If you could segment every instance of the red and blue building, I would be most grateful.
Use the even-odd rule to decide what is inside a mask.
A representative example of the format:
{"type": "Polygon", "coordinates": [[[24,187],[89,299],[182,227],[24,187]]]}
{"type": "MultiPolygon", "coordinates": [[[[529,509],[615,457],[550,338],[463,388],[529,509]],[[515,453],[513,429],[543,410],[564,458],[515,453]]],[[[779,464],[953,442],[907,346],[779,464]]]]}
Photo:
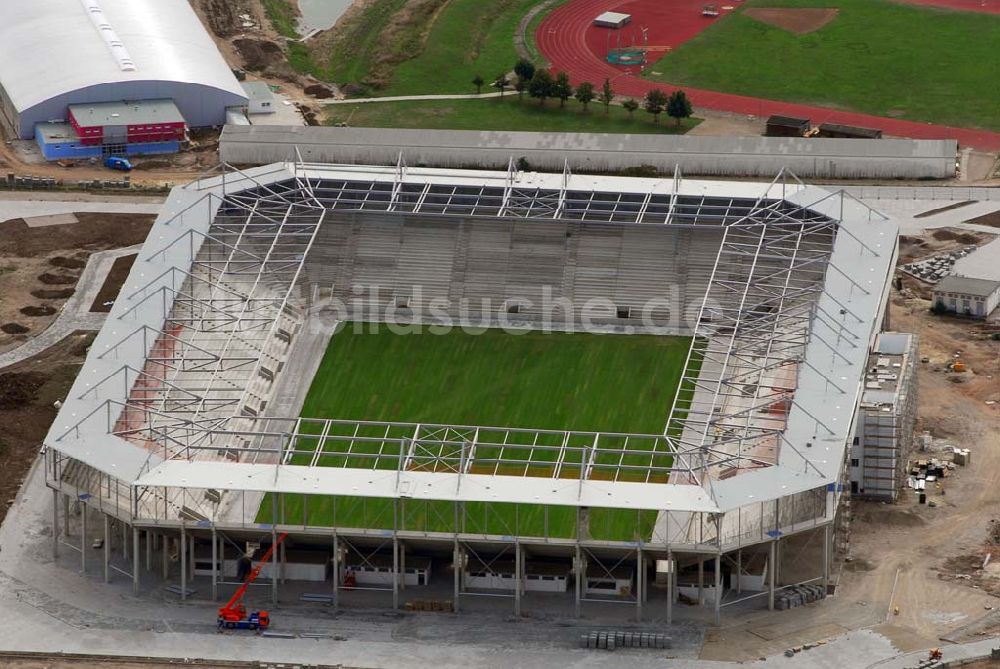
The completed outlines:
{"type": "Polygon", "coordinates": [[[187,137],[187,123],[171,99],[128,101],[68,105],[66,121],[38,123],[35,128],[35,138],[46,160],[102,158],[111,155],[128,156],[177,153],[187,137]]]}

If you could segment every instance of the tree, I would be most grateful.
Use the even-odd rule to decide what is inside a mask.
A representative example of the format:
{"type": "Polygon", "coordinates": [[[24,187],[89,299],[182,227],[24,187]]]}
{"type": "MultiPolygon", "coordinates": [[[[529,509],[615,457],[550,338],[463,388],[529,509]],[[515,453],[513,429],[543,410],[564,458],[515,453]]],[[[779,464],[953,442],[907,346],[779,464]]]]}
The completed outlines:
{"type": "Polygon", "coordinates": [[[666,107],[666,111],[669,116],[675,119],[678,126],[680,125],[682,119],[689,118],[692,114],[692,105],[683,90],[675,90],[670,95],[666,107]]]}
{"type": "Polygon", "coordinates": [[[569,75],[565,72],[558,72],[555,78],[552,89],[552,96],[560,99],[560,107],[564,107],[566,100],[573,96],[573,88],[570,82],[569,75]]]}
{"type": "Polygon", "coordinates": [[[482,76],[477,74],[472,81],[472,83],[477,89],[477,95],[481,94],[481,89],[485,82],[482,76]]]}
{"type": "Polygon", "coordinates": [[[500,73],[495,79],[491,85],[494,88],[498,89],[502,99],[505,89],[510,83],[506,73],[500,73]]]}
{"type": "Polygon", "coordinates": [[[527,88],[529,96],[539,99],[540,105],[544,106],[545,100],[553,95],[555,83],[552,77],[547,70],[542,69],[536,71],[534,75],[528,83],[527,88]]]}
{"type": "Polygon", "coordinates": [[[606,78],[603,85],[601,92],[598,97],[599,101],[605,106],[605,113],[609,113],[609,107],[615,97],[615,94],[611,85],[610,79],[606,78]]]}
{"type": "Polygon", "coordinates": [[[515,90],[518,94],[519,98],[519,101],[523,99],[523,95],[530,81],[525,79],[520,75],[515,76],[514,86],[515,90]]]}
{"type": "Polygon", "coordinates": [[[664,111],[667,101],[667,96],[661,89],[651,89],[646,95],[644,99],[644,109],[654,116],[654,121],[658,123],[658,116],[664,111]]]}
{"type": "Polygon", "coordinates": [[[627,98],[622,102],[622,106],[628,113],[631,120],[633,117],[633,113],[639,108],[639,103],[635,99],[631,98],[627,98]]]}
{"type": "Polygon", "coordinates": [[[535,65],[529,60],[523,58],[518,60],[514,67],[514,73],[526,82],[530,81],[533,77],[536,71],[535,65]]]}
{"type": "Polygon", "coordinates": [[[588,82],[581,82],[575,92],[575,99],[583,105],[585,111],[587,110],[587,106],[595,97],[594,87],[592,83],[588,82]]]}

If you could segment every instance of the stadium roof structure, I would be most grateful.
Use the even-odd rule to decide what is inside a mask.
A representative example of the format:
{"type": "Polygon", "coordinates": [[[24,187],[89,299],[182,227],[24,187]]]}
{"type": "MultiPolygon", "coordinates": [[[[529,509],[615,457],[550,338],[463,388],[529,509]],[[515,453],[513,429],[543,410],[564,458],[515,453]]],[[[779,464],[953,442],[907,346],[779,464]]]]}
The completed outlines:
{"type": "Polygon", "coordinates": [[[44,444],[135,489],[202,489],[538,504],[715,513],[835,485],[843,466],[870,346],[880,328],[897,251],[897,225],[846,194],[807,186],[784,172],[770,183],[634,178],[532,173],[409,168],[400,162],[395,168],[285,163],[242,171],[229,168],[172,191],[44,444]],[[271,345],[288,340],[302,316],[297,300],[304,263],[325,219],[359,212],[521,220],[569,220],[599,224],[721,228],[722,242],[694,330],[680,394],[660,434],[647,435],[318,419],[247,410],[251,398],[265,396],[264,360],[271,345]]]}

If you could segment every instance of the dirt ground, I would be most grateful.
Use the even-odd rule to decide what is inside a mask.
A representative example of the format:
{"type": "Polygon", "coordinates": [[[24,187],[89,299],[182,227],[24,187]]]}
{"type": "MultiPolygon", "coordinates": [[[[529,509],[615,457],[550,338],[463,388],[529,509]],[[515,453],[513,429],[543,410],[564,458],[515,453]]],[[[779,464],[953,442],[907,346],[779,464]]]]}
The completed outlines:
{"type": "Polygon", "coordinates": [[[830,8],[761,8],[756,7],[745,9],[744,15],[766,24],[800,35],[807,34],[819,30],[836,17],[838,10],[830,8]]]}
{"type": "Polygon", "coordinates": [[[5,515],[38,452],[44,437],[57,412],[53,403],[64,399],[85,359],[86,353],[94,337],[94,333],[74,333],[41,354],[0,371],[0,464],[0,523],[5,515]]]}
{"type": "Polygon", "coordinates": [[[0,237],[3,241],[0,257],[0,353],[10,350],[29,338],[41,332],[54,321],[66,300],[70,297],[89,256],[93,252],[141,243],[147,235],[155,216],[142,214],[111,214],[77,213],[78,222],[57,226],[29,228],[22,218],[0,223],[0,237]]]}
{"type": "Polygon", "coordinates": [[[101,288],[97,294],[91,306],[89,311],[106,313],[110,310],[137,258],[137,254],[119,257],[115,260],[101,288]]]}

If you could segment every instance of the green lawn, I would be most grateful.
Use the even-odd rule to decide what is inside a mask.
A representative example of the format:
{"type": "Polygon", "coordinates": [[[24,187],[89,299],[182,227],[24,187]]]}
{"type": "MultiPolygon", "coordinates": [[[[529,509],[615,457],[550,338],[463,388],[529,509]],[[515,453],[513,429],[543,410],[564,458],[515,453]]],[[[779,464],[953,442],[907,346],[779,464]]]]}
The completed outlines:
{"type": "Polygon", "coordinates": [[[1000,128],[1000,16],[944,10],[879,0],[752,0],[741,7],[838,7],[839,15],[819,31],[801,36],[753,20],[738,11],[724,18],[647,69],[647,76],[656,80],[719,91],[840,108],[886,116],[969,127],[1000,128]]]}
{"type": "Polygon", "coordinates": [[[293,39],[297,39],[299,36],[297,28],[297,15],[296,8],[293,4],[295,0],[262,0],[263,6],[267,17],[275,31],[285,37],[293,39]]]}
{"type": "Polygon", "coordinates": [[[364,10],[339,27],[339,35],[331,42],[318,39],[314,48],[291,44],[289,61],[297,69],[337,83],[362,86],[365,95],[404,95],[442,93],[474,93],[475,89],[471,82],[477,74],[489,83],[500,73],[512,70],[517,58],[513,40],[519,21],[539,0],[448,0],[440,11],[414,14],[409,21],[393,24],[391,18],[399,13],[406,0],[373,0],[364,10]]]}
{"type": "MultiPolygon", "coordinates": [[[[690,340],[682,337],[531,333],[515,335],[492,329],[475,335],[456,330],[443,335],[391,333],[386,326],[368,326],[359,334],[351,323],[333,337],[305,400],[301,416],[413,422],[653,433],[661,433],[675,393],[690,340]]],[[[574,537],[574,508],[533,505],[466,503],[462,531],[506,535],[542,536],[574,537]]],[[[351,527],[392,528],[394,507],[390,500],[339,496],[311,496],[305,505],[302,496],[285,495],[284,523],[351,527]]],[[[589,511],[589,532],[594,538],[622,540],[648,539],[657,513],[596,509],[589,511]]],[[[453,531],[455,507],[449,502],[404,501],[401,528],[430,531],[453,531]]],[[[348,456],[328,449],[319,460],[320,465],[395,468],[399,450],[382,450],[384,457],[348,456]]],[[[535,450],[536,474],[550,474],[553,455],[535,450]]],[[[631,455],[631,463],[669,464],[669,454],[631,455]]],[[[515,436],[506,450],[508,457],[527,456],[529,443],[519,443],[515,436]]],[[[257,522],[272,522],[272,499],[264,499],[257,522]]],[[[354,453],[375,453],[379,447],[355,444],[354,453]]],[[[477,451],[477,459],[496,458],[498,449],[477,451]]],[[[315,449],[315,440],[303,437],[297,448],[315,449]]],[[[382,436],[385,428],[373,428],[359,436],[382,436]]],[[[301,465],[310,459],[304,455],[294,462],[301,465]]],[[[409,429],[391,434],[402,439],[409,429]]]]}
{"type": "Polygon", "coordinates": [[[548,100],[544,106],[526,96],[520,101],[514,92],[502,98],[387,102],[334,105],[327,107],[327,122],[331,124],[343,122],[356,127],[373,127],[509,131],[526,130],[546,132],[605,132],[610,133],[677,134],[686,132],[700,123],[700,119],[687,119],[678,127],[673,119],[661,114],[660,122],[654,122],[649,114],[641,110],[636,111],[631,119],[622,107],[612,105],[606,114],[603,106],[594,101],[585,112],[577,101],[570,99],[562,109],[557,100],[548,100]]]}

